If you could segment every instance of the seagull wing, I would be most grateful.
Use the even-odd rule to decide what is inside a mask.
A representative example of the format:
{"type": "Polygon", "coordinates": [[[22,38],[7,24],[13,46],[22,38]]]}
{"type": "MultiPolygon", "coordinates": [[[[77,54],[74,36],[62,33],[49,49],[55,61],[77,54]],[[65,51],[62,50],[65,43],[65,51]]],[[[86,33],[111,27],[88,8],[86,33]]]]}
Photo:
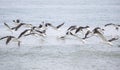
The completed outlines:
{"type": "Polygon", "coordinates": [[[30,34],[25,34],[24,36],[34,35],[36,33],[28,33],[30,34]]]}
{"type": "Polygon", "coordinates": [[[11,30],[10,26],[8,24],[4,23],[5,26],[11,30]]]}
{"type": "Polygon", "coordinates": [[[116,25],[112,23],[108,23],[110,24],[106,24],[105,27],[111,25],[116,25]]]}
{"type": "Polygon", "coordinates": [[[92,32],[88,31],[87,31],[84,38],[83,39],[89,38],[90,37],[86,37],[92,32]]]}
{"type": "Polygon", "coordinates": [[[42,33],[44,32],[38,30],[34,30],[37,32],[41,34],[42,33]]]}
{"type": "Polygon", "coordinates": [[[17,26],[16,25],[15,31],[16,31],[23,25],[25,24],[21,23],[17,26]]]}
{"type": "Polygon", "coordinates": [[[64,25],[64,23],[61,24],[56,27],[57,29],[64,25]]]}
{"type": "Polygon", "coordinates": [[[25,30],[18,36],[18,38],[22,37],[22,35],[26,33],[28,30],[29,29],[25,30]]]}
{"type": "Polygon", "coordinates": [[[120,38],[118,38],[113,38],[107,41],[111,42],[119,39],[120,38]]]}
{"type": "Polygon", "coordinates": [[[70,26],[67,30],[74,29],[76,28],[75,24],[74,26],[70,26]]]}
{"type": "Polygon", "coordinates": [[[7,38],[9,36],[5,36],[5,37],[0,38],[0,40],[7,38]]]}
{"type": "Polygon", "coordinates": [[[80,27],[76,29],[75,33],[78,33],[81,29],[81,27],[80,27]]]}

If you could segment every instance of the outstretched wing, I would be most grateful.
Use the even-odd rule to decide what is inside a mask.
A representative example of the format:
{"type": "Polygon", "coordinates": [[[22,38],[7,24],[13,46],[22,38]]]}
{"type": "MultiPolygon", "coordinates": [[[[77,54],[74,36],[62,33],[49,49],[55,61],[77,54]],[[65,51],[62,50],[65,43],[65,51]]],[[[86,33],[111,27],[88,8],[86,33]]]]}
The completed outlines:
{"type": "Polygon", "coordinates": [[[15,27],[15,31],[16,31],[23,25],[25,24],[23,23],[19,24],[19,25],[15,27]]]}
{"type": "Polygon", "coordinates": [[[28,30],[24,30],[18,37],[19,38],[29,30],[27,29],[28,30]]]}
{"type": "Polygon", "coordinates": [[[0,40],[7,38],[9,36],[5,36],[5,37],[0,38],[0,40]]]}
{"type": "Polygon", "coordinates": [[[92,32],[88,31],[87,31],[84,38],[83,39],[89,38],[88,35],[92,32]]]}
{"type": "Polygon", "coordinates": [[[7,28],[11,29],[9,25],[5,23],[4,24],[7,28]]]}
{"type": "Polygon", "coordinates": [[[76,28],[75,24],[74,26],[70,26],[67,30],[74,29],[76,28]]]}
{"type": "Polygon", "coordinates": [[[82,27],[80,27],[76,29],[75,33],[77,33],[81,30],[82,32],[82,27]]]}
{"type": "Polygon", "coordinates": [[[45,26],[47,27],[48,26],[52,26],[52,24],[48,23],[46,23],[45,26]]]}
{"type": "Polygon", "coordinates": [[[37,32],[41,34],[42,33],[44,32],[38,30],[34,30],[37,32]]]}
{"type": "Polygon", "coordinates": [[[105,25],[105,27],[111,25],[116,25],[112,23],[109,23],[105,25]]]}
{"type": "Polygon", "coordinates": [[[119,39],[120,38],[118,38],[113,38],[107,41],[111,42],[119,39]]]}
{"type": "Polygon", "coordinates": [[[28,33],[30,34],[25,34],[24,36],[34,35],[36,33],[28,33]]]}
{"type": "Polygon", "coordinates": [[[57,29],[64,25],[64,23],[61,24],[56,27],[57,29]]]}

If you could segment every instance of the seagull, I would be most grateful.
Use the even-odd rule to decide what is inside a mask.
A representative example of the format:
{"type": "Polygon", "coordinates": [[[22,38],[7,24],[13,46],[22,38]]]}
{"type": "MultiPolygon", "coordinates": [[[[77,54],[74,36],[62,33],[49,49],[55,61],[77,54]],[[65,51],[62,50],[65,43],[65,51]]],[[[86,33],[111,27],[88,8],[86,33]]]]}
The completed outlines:
{"type": "Polygon", "coordinates": [[[73,25],[71,26],[66,30],[68,31],[72,31],[78,28],[77,27],[76,25],[73,25]]]}
{"type": "Polygon", "coordinates": [[[18,39],[22,37],[24,35],[29,31],[28,35],[31,34],[29,35],[33,34],[31,35],[35,34],[33,35],[38,34],[40,35],[40,34],[44,36],[47,34],[45,34],[46,30],[41,31],[37,30],[36,31],[34,26],[32,29],[27,29],[20,33],[20,36],[19,34],[18,39]]]}
{"type": "Polygon", "coordinates": [[[83,29],[87,29],[90,30],[88,29],[89,27],[90,26],[86,26],[84,27],[81,26],[77,28],[75,32],[76,33],[80,32],[78,31],[83,31],[83,29]]]}
{"type": "Polygon", "coordinates": [[[44,35],[36,33],[29,33],[24,35],[25,36],[34,35],[35,36],[39,36],[44,37],[44,35]]]}
{"type": "Polygon", "coordinates": [[[20,42],[22,41],[17,40],[19,39],[13,36],[7,36],[0,38],[0,40],[7,38],[6,42],[6,46],[11,40],[14,41],[18,42],[18,46],[20,46],[20,42]]]}
{"type": "Polygon", "coordinates": [[[39,24],[38,29],[43,30],[47,30],[48,25],[49,25],[51,24],[46,24],[43,20],[42,24],[39,24]]]}
{"type": "Polygon", "coordinates": [[[45,33],[47,31],[45,30],[41,31],[37,30],[35,30],[36,32],[41,33],[45,33]]]}
{"type": "Polygon", "coordinates": [[[93,33],[89,30],[85,33],[85,37],[81,39],[84,39],[89,38],[88,35],[93,33]]]}
{"type": "Polygon", "coordinates": [[[113,38],[107,41],[111,42],[119,39],[120,38],[118,38],[113,38]]]}
{"type": "Polygon", "coordinates": [[[46,30],[41,31],[39,30],[35,30],[36,32],[35,33],[39,34],[41,36],[46,36],[46,30]]]}
{"type": "Polygon", "coordinates": [[[73,33],[69,31],[67,31],[65,35],[60,37],[62,39],[63,39],[68,35],[73,35],[73,33]]]}
{"type": "Polygon", "coordinates": [[[7,23],[4,23],[4,24],[10,31],[14,30],[17,31],[21,26],[25,25],[26,26],[33,27],[32,24],[20,23],[16,26],[11,28],[7,23]]]}
{"type": "Polygon", "coordinates": [[[110,23],[103,25],[106,27],[107,26],[114,25],[116,24],[110,23]]]}
{"type": "Polygon", "coordinates": [[[97,27],[93,29],[93,33],[94,35],[98,35],[98,37],[100,37],[104,42],[105,43],[111,46],[113,45],[110,41],[105,38],[104,35],[98,30],[102,30],[101,29],[100,27],[97,27]]]}
{"type": "Polygon", "coordinates": [[[32,27],[32,24],[20,23],[20,24],[13,28],[15,28],[15,31],[17,31],[20,27],[24,25],[25,26],[32,27]]]}
{"type": "Polygon", "coordinates": [[[120,25],[118,24],[109,23],[103,26],[106,26],[104,27],[110,26],[114,26],[116,30],[119,30],[120,25]]]}
{"type": "Polygon", "coordinates": [[[66,39],[64,38],[68,35],[72,35],[71,36],[75,37],[84,43],[85,43],[85,40],[76,35],[69,31],[65,33],[67,34],[64,36],[59,37],[62,39],[66,39]]]}
{"type": "Polygon", "coordinates": [[[63,26],[65,24],[63,23],[57,26],[54,26],[50,23],[46,23],[45,25],[47,26],[45,27],[49,26],[56,30],[63,26]]]}

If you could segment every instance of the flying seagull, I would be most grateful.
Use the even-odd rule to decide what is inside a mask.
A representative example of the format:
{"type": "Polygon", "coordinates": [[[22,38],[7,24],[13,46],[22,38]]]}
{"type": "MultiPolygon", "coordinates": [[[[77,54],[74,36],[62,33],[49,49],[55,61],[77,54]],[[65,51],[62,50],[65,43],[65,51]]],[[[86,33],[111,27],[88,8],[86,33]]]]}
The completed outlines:
{"type": "Polygon", "coordinates": [[[71,26],[66,30],[68,31],[72,31],[78,28],[77,27],[76,25],[73,25],[71,26]]]}
{"type": "Polygon", "coordinates": [[[18,26],[14,27],[16,32],[20,27],[24,25],[25,26],[33,27],[32,26],[32,24],[20,23],[18,26]]]}
{"type": "Polygon", "coordinates": [[[102,30],[101,29],[100,27],[97,27],[93,29],[93,34],[95,34],[103,40],[103,42],[111,46],[113,45],[110,41],[105,38],[105,36],[98,30],[102,30]]]}
{"type": "Polygon", "coordinates": [[[83,29],[88,29],[89,27],[90,26],[86,26],[84,27],[81,26],[77,28],[75,32],[76,33],[80,32],[78,31],[83,31],[83,29]]]}
{"type": "Polygon", "coordinates": [[[105,27],[110,26],[114,26],[116,30],[119,30],[120,25],[118,24],[109,23],[105,25],[105,27]]]}
{"type": "Polygon", "coordinates": [[[1,38],[0,39],[1,40],[7,38],[6,42],[6,46],[11,40],[16,41],[18,42],[18,46],[20,46],[20,41],[18,40],[19,39],[13,36],[6,36],[1,38]]]}
{"type": "Polygon", "coordinates": [[[47,26],[45,27],[49,26],[56,30],[63,26],[65,24],[63,23],[57,26],[54,26],[50,23],[46,23],[45,25],[47,26]]]}

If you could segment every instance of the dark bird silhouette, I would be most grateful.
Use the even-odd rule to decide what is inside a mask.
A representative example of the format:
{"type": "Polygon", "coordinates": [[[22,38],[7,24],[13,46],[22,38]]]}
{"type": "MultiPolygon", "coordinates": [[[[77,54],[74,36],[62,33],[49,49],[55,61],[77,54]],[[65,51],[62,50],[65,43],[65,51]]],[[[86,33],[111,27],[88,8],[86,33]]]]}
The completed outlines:
{"type": "Polygon", "coordinates": [[[107,41],[111,42],[119,39],[120,38],[118,38],[113,38],[107,41]]]}
{"type": "Polygon", "coordinates": [[[46,27],[49,26],[56,30],[63,26],[65,24],[63,23],[57,26],[54,26],[50,23],[46,23],[45,25],[46,27]]]}
{"type": "Polygon", "coordinates": [[[84,38],[81,39],[85,39],[90,37],[87,36],[91,33],[92,33],[92,32],[88,30],[86,33],[84,38]]]}
{"type": "Polygon", "coordinates": [[[0,39],[1,40],[7,38],[6,43],[6,45],[13,39],[17,41],[18,42],[18,46],[20,46],[20,41],[18,40],[19,39],[13,36],[6,36],[1,38],[0,39]]]}
{"type": "Polygon", "coordinates": [[[6,23],[3,24],[7,27],[7,28],[11,30],[15,29],[15,27],[12,27],[12,28],[6,23]]]}
{"type": "Polygon", "coordinates": [[[37,32],[41,34],[46,32],[46,30],[41,31],[39,30],[34,30],[37,32]]]}
{"type": "Polygon", "coordinates": [[[38,27],[41,28],[44,26],[40,24],[38,27]]]}
{"type": "Polygon", "coordinates": [[[4,23],[4,24],[7,28],[11,30],[10,26],[8,24],[4,23]]]}
{"type": "Polygon", "coordinates": [[[33,27],[32,24],[20,23],[20,24],[13,28],[15,28],[15,31],[17,31],[20,27],[24,25],[27,26],[33,27]]]}
{"type": "Polygon", "coordinates": [[[34,35],[38,33],[27,33],[29,34],[25,34],[24,36],[34,35]]]}
{"type": "Polygon", "coordinates": [[[63,23],[57,26],[56,27],[57,29],[63,26],[65,24],[63,23]]]}
{"type": "Polygon", "coordinates": [[[107,26],[114,25],[116,24],[110,23],[106,24],[105,23],[105,28],[107,26]]]}
{"type": "Polygon", "coordinates": [[[69,31],[65,33],[67,34],[65,35],[73,35],[73,33],[69,31]]]}
{"type": "Polygon", "coordinates": [[[36,36],[36,35],[44,37],[45,36],[41,33],[42,34],[38,33],[33,32],[35,33],[30,33],[23,35],[26,36],[32,35],[36,36]]]}
{"type": "Polygon", "coordinates": [[[13,33],[12,29],[13,31],[15,28],[16,27],[12,27],[12,28],[6,23],[3,24],[13,33]]]}
{"type": "Polygon", "coordinates": [[[67,31],[71,31],[77,29],[77,26],[75,25],[71,26],[67,29],[67,31]]]}
{"type": "Polygon", "coordinates": [[[84,27],[81,26],[77,28],[75,32],[76,33],[80,32],[78,31],[83,31],[83,29],[86,29],[90,27],[88,26],[86,26],[84,27]]]}
{"type": "Polygon", "coordinates": [[[114,26],[116,30],[119,30],[120,25],[118,24],[109,23],[105,25],[105,27],[110,26],[114,26]]]}
{"type": "Polygon", "coordinates": [[[26,33],[32,29],[27,29],[23,31],[18,37],[18,40],[20,38],[26,33]]]}
{"type": "Polygon", "coordinates": [[[52,24],[50,23],[45,23],[45,27],[52,26],[52,24]]]}

